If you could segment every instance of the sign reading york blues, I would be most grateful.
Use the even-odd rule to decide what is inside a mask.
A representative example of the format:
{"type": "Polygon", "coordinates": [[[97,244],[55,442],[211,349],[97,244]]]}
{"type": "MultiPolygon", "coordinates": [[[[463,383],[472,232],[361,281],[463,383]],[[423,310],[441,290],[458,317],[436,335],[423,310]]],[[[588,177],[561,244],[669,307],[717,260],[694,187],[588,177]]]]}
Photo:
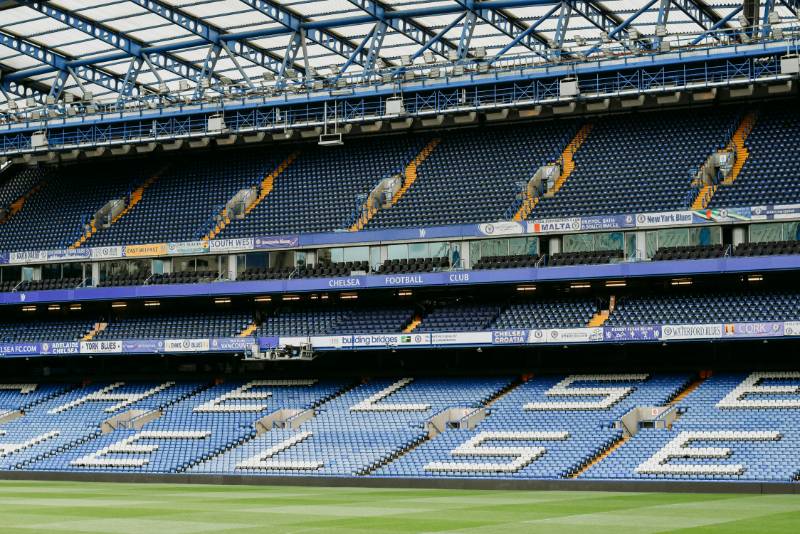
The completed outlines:
{"type": "Polygon", "coordinates": [[[661,338],[661,326],[630,326],[628,327],[603,327],[604,340],[609,342],[618,341],[640,341],[657,340],[661,338]]]}
{"type": "Polygon", "coordinates": [[[108,353],[123,353],[123,342],[116,340],[111,340],[107,341],[80,341],[80,351],[82,354],[101,353],[99,354],[108,353]]]}

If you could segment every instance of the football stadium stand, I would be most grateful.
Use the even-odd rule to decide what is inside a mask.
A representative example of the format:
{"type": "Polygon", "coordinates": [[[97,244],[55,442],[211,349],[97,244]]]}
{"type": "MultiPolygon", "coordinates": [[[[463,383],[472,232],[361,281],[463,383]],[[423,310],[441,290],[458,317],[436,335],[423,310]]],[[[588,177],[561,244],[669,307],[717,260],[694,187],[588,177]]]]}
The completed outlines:
{"type": "MultiPolygon", "coordinates": [[[[223,150],[194,157],[136,159],[120,173],[116,164],[91,162],[41,170],[22,168],[5,180],[0,191],[4,230],[0,236],[0,251],[46,250],[73,247],[94,247],[338,231],[350,228],[361,215],[368,197],[388,179],[398,177],[402,187],[386,205],[371,208],[359,229],[405,228],[511,220],[539,169],[563,160],[562,152],[579,129],[581,123],[566,119],[508,126],[441,132],[434,147],[426,136],[400,134],[350,142],[338,150],[300,145],[294,153],[286,149],[255,150],[251,149],[223,150]],[[96,176],[104,176],[101,187],[95,185],[96,176]]],[[[571,171],[550,188],[539,182],[535,193],[537,200],[528,217],[534,219],[684,210],[693,206],[695,176],[710,156],[725,148],[748,109],[732,106],[711,109],[616,115],[593,120],[591,130],[575,153],[571,171]]],[[[800,122],[795,111],[761,104],[751,135],[744,141],[747,153],[740,158],[741,172],[714,185],[710,208],[800,203],[800,190],[793,182],[792,134],[800,122]]]]}
{"type": "Polygon", "coordinates": [[[792,482],[800,471],[797,386],[800,376],[796,371],[710,375],[631,373],[557,375],[514,378],[396,378],[368,380],[262,379],[216,382],[126,382],[87,384],[0,384],[0,402],[3,408],[0,469],[30,471],[220,474],[254,476],[317,476],[502,479],[635,479],[792,482]]]}

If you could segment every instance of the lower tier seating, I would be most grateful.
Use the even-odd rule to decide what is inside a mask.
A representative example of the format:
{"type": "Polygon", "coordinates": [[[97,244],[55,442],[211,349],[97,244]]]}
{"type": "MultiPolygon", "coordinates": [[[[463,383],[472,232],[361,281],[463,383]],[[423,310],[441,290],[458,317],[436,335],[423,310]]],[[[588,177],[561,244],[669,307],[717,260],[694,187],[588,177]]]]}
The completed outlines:
{"type": "Polygon", "coordinates": [[[239,379],[231,381],[120,381],[88,384],[0,384],[0,407],[23,411],[17,419],[0,423],[0,470],[36,471],[188,474],[437,478],[647,480],[793,482],[800,473],[800,371],[712,374],[705,381],[688,374],[630,373],[543,375],[523,380],[510,377],[335,379],[239,379]],[[648,424],[622,425],[622,417],[642,407],[648,424]]]}

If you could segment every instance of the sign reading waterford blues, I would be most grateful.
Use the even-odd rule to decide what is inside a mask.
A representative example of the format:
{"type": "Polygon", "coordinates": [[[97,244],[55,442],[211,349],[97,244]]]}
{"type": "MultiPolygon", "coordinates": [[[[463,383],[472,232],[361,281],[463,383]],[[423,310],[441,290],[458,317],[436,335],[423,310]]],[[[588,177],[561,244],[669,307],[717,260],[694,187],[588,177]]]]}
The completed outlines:
{"type": "Polygon", "coordinates": [[[662,340],[708,339],[718,338],[722,337],[724,325],[720,324],[698,324],[694,325],[666,325],[662,326],[662,340]]]}

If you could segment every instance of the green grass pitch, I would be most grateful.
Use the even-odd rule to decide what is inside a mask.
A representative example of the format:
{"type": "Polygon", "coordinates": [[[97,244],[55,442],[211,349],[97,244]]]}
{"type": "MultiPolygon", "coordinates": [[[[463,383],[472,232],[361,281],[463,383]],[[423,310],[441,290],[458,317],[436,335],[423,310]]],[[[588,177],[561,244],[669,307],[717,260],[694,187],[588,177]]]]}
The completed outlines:
{"type": "Polygon", "coordinates": [[[635,493],[441,490],[140,484],[0,481],[0,532],[173,534],[258,532],[281,533],[400,533],[411,532],[514,533],[643,534],[672,532],[691,533],[800,533],[800,495],[722,495],[635,493]]]}

